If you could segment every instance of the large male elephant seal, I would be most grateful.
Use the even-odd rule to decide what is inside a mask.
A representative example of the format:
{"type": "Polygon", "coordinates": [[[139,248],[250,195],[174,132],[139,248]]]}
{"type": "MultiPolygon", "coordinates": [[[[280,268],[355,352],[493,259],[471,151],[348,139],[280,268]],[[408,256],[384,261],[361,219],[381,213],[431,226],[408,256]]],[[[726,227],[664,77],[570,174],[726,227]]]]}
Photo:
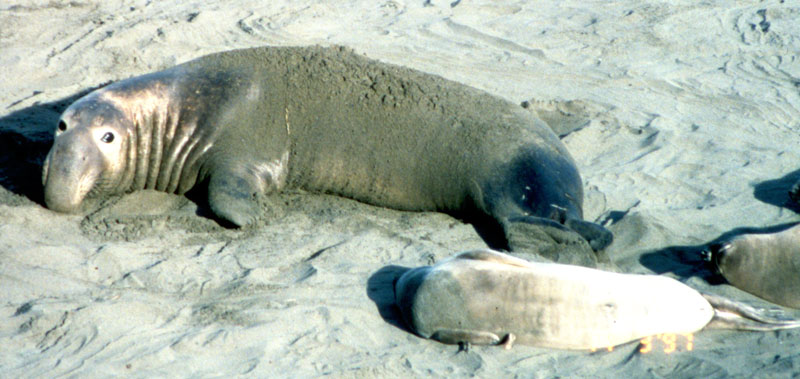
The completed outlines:
{"type": "Polygon", "coordinates": [[[800,309],[800,224],[780,232],[757,234],[744,234],[722,243],[712,245],[709,250],[708,258],[717,270],[731,285],[777,304],[800,309]]]}
{"type": "Polygon", "coordinates": [[[207,183],[209,207],[217,217],[239,226],[251,223],[259,213],[257,197],[289,188],[336,194],[373,204],[404,210],[430,210],[491,216],[508,232],[518,224],[538,224],[563,231],[575,230],[597,251],[610,243],[612,234],[598,225],[582,221],[582,182],[572,158],[554,133],[529,110],[481,91],[428,74],[364,58],[344,48],[300,47],[263,47],[212,54],[166,70],[124,80],[95,91],[75,102],[63,113],[43,169],[45,201],[49,208],[63,212],[78,212],[86,199],[149,188],[181,195],[199,183],[207,183]]]}
{"type": "Polygon", "coordinates": [[[664,276],[623,274],[577,266],[552,263],[534,263],[490,250],[476,250],[462,253],[432,266],[416,268],[405,272],[395,283],[395,298],[405,321],[418,335],[445,343],[466,343],[510,346],[514,342],[542,347],[569,349],[594,349],[608,347],[663,333],[689,334],[706,327],[765,331],[800,327],[800,320],[777,318],[743,304],[715,296],[701,294],[676,280],[664,276]]]}

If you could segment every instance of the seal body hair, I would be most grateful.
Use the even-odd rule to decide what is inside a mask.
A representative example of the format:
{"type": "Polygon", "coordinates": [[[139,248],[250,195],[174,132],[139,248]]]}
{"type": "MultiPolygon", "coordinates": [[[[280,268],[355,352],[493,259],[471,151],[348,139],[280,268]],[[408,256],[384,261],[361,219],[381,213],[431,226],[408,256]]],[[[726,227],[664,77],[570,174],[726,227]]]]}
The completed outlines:
{"type": "Polygon", "coordinates": [[[800,308],[800,224],[776,233],[748,234],[737,236],[731,240],[711,247],[711,259],[716,269],[731,285],[777,304],[794,308],[800,308]]]}
{"type": "Polygon", "coordinates": [[[430,267],[415,268],[403,274],[395,283],[396,302],[407,324],[417,335],[447,343],[507,344],[514,342],[535,346],[568,349],[593,349],[613,346],[662,333],[688,334],[700,330],[715,319],[714,327],[754,330],[772,330],[799,327],[800,321],[763,316],[758,310],[727,300],[712,296],[705,296],[676,280],[662,276],[623,274],[576,266],[551,263],[534,263],[490,250],[476,250],[462,253],[430,267]]]}
{"type": "Polygon", "coordinates": [[[578,232],[598,250],[609,244],[612,236],[603,227],[582,221],[582,182],[575,163],[555,134],[537,116],[521,107],[481,91],[428,74],[367,59],[344,48],[300,47],[263,47],[212,54],[166,70],[117,82],[81,98],[64,112],[44,169],[45,203],[55,211],[74,212],[80,209],[85,198],[149,188],[182,194],[199,183],[208,183],[209,207],[220,218],[240,226],[252,222],[259,213],[256,197],[290,187],[350,197],[364,202],[403,210],[478,211],[504,223],[516,218],[535,217],[549,220],[578,232]],[[108,132],[115,136],[110,143],[101,140],[108,132]]]}

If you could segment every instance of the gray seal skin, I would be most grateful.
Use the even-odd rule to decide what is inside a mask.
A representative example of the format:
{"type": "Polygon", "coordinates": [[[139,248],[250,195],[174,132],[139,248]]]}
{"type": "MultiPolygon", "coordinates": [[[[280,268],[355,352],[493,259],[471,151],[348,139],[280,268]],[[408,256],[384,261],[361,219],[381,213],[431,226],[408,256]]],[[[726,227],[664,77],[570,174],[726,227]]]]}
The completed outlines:
{"type": "Polygon", "coordinates": [[[729,241],[711,246],[709,259],[719,273],[732,285],[740,289],[777,304],[794,308],[800,308],[800,224],[783,231],[775,233],[753,234],[746,234],[738,236],[729,241]]]}
{"type": "Polygon", "coordinates": [[[484,214],[499,222],[506,232],[515,224],[535,224],[578,233],[597,251],[611,243],[612,234],[598,224],[582,221],[583,186],[575,163],[562,143],[540,119],[522,107],[473,88],[432,75],[367,59],[344,48],[302,47],[262,47],[213,54],[161,71],[117,82],[80,98],[63,113],[43,169],[45,204],[54,211],[75,213],[84,209],[85,200],[146,189],[182,194],[200,183],[207,183],[208,204],[214,215],[239,227],[253,222],[260,213],[258,197],[288,188],[335,194],[373,204],[403,210],[434,210],[460,214],[484,214]]]}
{"type": "Polygon", "coordinates": [[[412,268],[395,281],[395,300],[407,325],[419,336],[451,344],[504,345],[507,349],[515,342],[534,346],[567,349],[595,349],[609,347],[663,333],[688,334],[707,327],[744,330],[765,331],[800,327],[800,320],[770,316],[765,312],[737,302],[711,295],[704,295],[676,280],[662,276],[613,273],[579,266],[550,263],[535,263],[490,250],[483,249],[462,253],[429,267],[412,268]]]}

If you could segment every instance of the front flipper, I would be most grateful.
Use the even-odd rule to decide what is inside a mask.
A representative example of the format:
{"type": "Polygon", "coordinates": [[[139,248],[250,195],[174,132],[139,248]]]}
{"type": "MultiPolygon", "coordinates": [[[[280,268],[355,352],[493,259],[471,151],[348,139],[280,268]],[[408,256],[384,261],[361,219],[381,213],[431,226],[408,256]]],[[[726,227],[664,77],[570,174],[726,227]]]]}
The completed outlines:
{"type": "Polygon", "coordinates": [[[496,334],[490,332],[480,331],[459,330],[449,329],[440,329],[433,333],[430,338],[447,344],[457,344],[492,345],[501,345],[508,349],[512,347],[515,337],[513,334],[508,334],[502,339],[496,334]]]}
{"type": "Polygon", "coordinates": [[[212,212],[219,218],[240,227],[250,224],[257,220],[262,212],[258,202],[258,198],[263,192],[256,176],[240,174],[230,171],[218,171],[210,177],[208,189],[208,201],[212,212]]]}
{"type": "Polygon", "coordinates": [[[574,264],[589,267],[597,267],[597,256],[585,238],[570,228],[550,219],[532,216],[521,216],[508,219],[503,226],[510,250],[517,254],[523,253],[536,255],[547,258],[555,262],[567,264],[574,264]]]}

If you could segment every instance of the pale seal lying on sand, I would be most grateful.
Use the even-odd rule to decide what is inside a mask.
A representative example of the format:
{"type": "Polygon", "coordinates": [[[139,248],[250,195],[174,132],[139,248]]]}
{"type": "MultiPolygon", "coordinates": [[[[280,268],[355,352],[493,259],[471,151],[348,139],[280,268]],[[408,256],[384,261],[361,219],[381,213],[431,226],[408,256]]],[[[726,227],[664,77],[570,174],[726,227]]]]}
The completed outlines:
{"type": "Polygon", "coordinates": [[[446,343],[505,344],[507,348],[513,342],[543,347],[570,349],[592,349],[612,346],[663,333],[689,334],[708,326],[749,330],[773,330],[800,327],[800,320],[776,319],[746,305],[709,295],[704,295],[669,277],[615,273],[582,267],[552,263],[534,263],[490,250],[478,250],[463,253],[432,266],[413,269],[403,274],[395,283],[396,302],[406,322],[418,335],[446,343]]]}
{"type": "Polygon", "coordinates": [[[536,225],[578,232],[596,251],[610,244],[612,236],[604,227],[582,220],[582,182],[571,155],[546,124],[520,106],[478,90],[433,75],[370,60],[343,48],[299,47],[264,47],[212,54],[163,71],[123,80],[95,91],[73,103],[63,114],[42,171],[46,206],[60,212],[80,212],[86,199],[146,189],[182,194],[200,183],[207,183],[209,208],[220,218],[239,226],[251,223],[260,213],[257,197],[289,188],[336,194],[373,204],[404,210],[438,210],[458,214],[487,215],[501,224],[508,235],[515,224],[536,225]]]}
{"type": "Polygon", "coordinates": [[[729,241],[711,246],[709,259],[713,264],[718,272],[733,286],[775,303],[794,308],[800,308],[800,224],[781,232],[760,234],[746,234],[738,236],[729,241]]]}

